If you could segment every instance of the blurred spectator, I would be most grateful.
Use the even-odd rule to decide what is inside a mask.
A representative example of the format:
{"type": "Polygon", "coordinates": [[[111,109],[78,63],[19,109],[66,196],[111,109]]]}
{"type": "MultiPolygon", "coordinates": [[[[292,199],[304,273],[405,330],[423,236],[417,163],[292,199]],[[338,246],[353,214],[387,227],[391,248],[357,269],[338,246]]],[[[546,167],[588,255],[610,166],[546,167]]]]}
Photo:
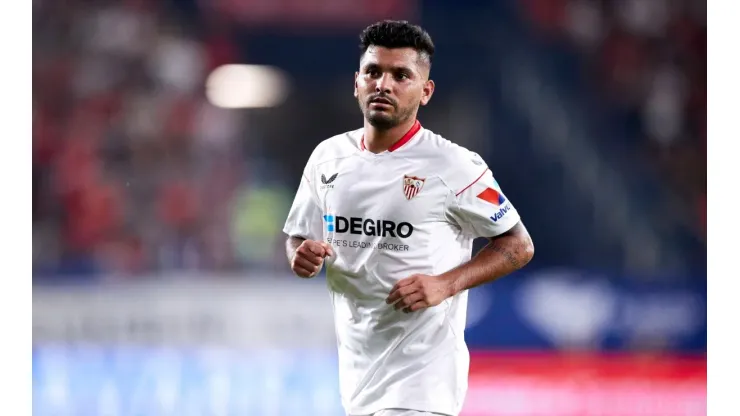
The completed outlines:
{"type": "Polygon", "coordinates": [[[520,0],[542,36],[560,39],[571,39],[573,47],[581,52],[588,66],[599,68],[597,76],[612,103],[639,116],[642,126],[637,151],[652,154],[652,164],[659,169],[676,192],[686,198],[688,206],[699,206],[699,212],[692,209],[689,214],[698,218],[697,231],[703,235],[704,231],[700,212],[705,212],[706,183],[706,2],[695,0],[670,1],[666,0],[520,0]]]}
{"type": "Polygon", "coordinates": [[[228,255],[229,215],[226,209],[237,186],[240,126],[236,112],[216,108],[207,102],[201,90],[208,70],[239,58],[225,24],[213,32],[199,33],[196,29],[179,24],[176,13],[166,13],[164,4],[135,0],[122,1],[76,2],[65,9],[50,2],[34,2],[34,61],[34,227],[35,241],[34,262],[38,270],[75,274],[94,271],[131,275],[157,270],[219,267],[223,269],[237,266],[237,256],[228,255]],[[61,248],[61,256],[53,248],[61,248]]]}

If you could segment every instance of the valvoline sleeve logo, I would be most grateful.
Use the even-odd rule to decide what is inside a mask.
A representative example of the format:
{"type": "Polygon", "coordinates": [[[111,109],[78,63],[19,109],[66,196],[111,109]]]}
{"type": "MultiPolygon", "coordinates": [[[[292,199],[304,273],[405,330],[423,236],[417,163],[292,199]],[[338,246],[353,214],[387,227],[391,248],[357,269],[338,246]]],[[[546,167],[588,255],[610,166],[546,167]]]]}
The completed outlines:
{"type": "Polygon", "coordinates": [[[496,206],[500,206],[506,202],[504,195],[499,191],[492,188],[488,187],[478,194],[477,198],[481,199],[496,206]]]}

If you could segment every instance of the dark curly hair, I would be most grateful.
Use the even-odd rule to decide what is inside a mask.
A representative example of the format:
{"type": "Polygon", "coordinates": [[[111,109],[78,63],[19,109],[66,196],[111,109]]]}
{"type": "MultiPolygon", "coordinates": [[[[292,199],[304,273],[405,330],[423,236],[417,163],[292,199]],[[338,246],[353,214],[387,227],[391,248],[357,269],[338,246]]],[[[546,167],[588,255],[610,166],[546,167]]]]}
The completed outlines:
{"type": "Polygon", "coordinates": [[[362,57],[370,46],[377,46],[391,49],[396,48],[411,48],[416,50],[422,58],[430,65],[434,54],[435,48],[431,37],[424,29],[419,26],[411,24],[407,21],[385,20],[373,24],[364,29],[360,35],[360,42],[361,55],[362,57]]]}

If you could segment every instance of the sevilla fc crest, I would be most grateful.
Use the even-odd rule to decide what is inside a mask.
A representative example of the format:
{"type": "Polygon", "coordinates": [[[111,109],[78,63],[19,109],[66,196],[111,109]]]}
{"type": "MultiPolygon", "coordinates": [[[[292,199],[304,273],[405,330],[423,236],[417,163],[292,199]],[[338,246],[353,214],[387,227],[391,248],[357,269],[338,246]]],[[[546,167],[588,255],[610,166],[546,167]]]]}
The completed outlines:
{"type": "Polygon", "coordinates": [[[426,178],[417,178],[419,177],[405,175],[403,181],[403,191],[406,198],[410,200],[416,196],[420,192],[423,187],[426,178]]]}

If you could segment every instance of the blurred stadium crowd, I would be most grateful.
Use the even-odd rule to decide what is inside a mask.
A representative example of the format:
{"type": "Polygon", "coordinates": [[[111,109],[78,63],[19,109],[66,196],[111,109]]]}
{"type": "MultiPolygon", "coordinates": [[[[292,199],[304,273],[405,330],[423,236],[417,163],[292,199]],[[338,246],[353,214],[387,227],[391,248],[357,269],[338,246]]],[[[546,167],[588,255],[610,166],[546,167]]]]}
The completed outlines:
{"type": "MultiPolygon", "coordinates": [[[[258,141],[254,137],[268,134],[252,127],[260,123],[243,112],[218,108],[205,99],[204,82],[209,73],[220,65],[243,61],[243,49],[235,22],[228,15],[206,7],[199,8],[197,20],[181,2],[68,0],[64,2],[34,1],[33,76],[33,264],[36,274],[133,274],[171,270],[238,270],[256,265],[274,267],[283,264],[280,229],[298,179],[292,177],[304,162],[311,147],[322,137],[308,131],[309,143],[258,141]],[[263,155],[280,151],[286,156],[276,165],[263,155]]],[[[670,0],[518,0],[536,31],[547,42],[568,42],[592,77],[587,80],[618,122],[634,130],[634,143],[624,143],[636,156],[647,159],[691,206],[697,236],[702,239],[706,217],[706,31],[705,6],[694,7],[701,2],[670,0]]],[[[360,121],[352,104],[344,113],[355,116],[340,127],[358,126],[360,121]]],[[[350,80],[353,61],[339,64],[350,80]]],[[[310,108],[303,108],[307,118],[319,125],[310,108]]]]}
{"type": "Polygon", "coordinates": [[[235,264],[230,238],[232,226],[231,208],[246,178],[239,177],[243,161],[239,115],[210,105],[203,94],[204,78],[214,67],[239,60],[225,24],[212,29],[188,26],[173,9],[160,2],[140,1],[110,2],[70,2],[45,2],[34,11],[34,205],[34,259],[37,265],[61,271],[78,272],[92,271],[133,273],[170,268],[228,268],[235,264]]]}
{"type": "Polygon", "coordinates": [[[628,143],[635,153],[646,159],[676,192],[683,197],[694,213],[697,234],[704,239],[706,231],[706,2],[686,0],[521,0],[540,36],[551,41],[565,41],[571,43],[581,57],[583,66],[590,75],[589,83],[634,132],[635,143],[628,143]]]}

